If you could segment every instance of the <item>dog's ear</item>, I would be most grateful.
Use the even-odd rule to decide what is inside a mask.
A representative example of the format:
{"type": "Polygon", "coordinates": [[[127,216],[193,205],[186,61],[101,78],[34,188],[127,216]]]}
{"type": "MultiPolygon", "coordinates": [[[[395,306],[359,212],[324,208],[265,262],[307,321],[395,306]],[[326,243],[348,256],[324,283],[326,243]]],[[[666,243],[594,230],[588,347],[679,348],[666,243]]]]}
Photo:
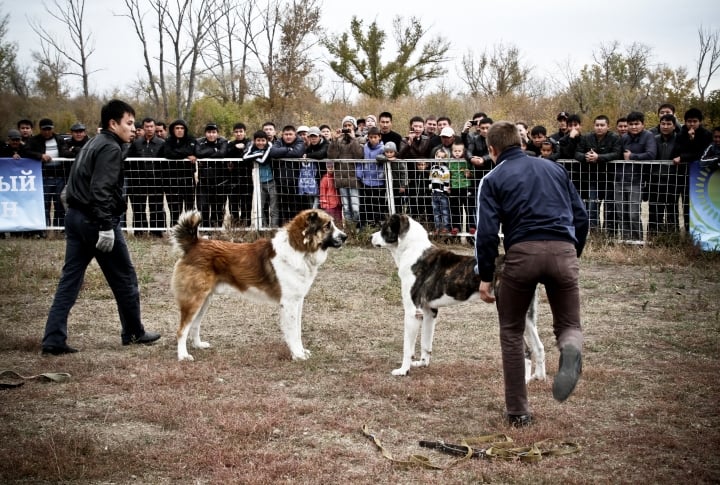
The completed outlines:
{"type": "Polygon", "coordinates": [[[397,214],[392,214],[389,219],[388,221],[388,225],[392,231],[393,233],[398,234],[400,230],[400,216],[397,214]]]}

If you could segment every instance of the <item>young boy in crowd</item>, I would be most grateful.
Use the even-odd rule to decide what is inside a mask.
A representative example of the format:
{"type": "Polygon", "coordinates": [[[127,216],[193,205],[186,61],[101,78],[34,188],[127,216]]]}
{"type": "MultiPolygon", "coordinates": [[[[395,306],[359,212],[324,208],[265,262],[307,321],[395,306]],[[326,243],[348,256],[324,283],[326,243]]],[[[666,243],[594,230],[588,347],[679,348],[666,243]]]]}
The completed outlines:
{"type": "Polygon", "coordinates": [[[333,217],[339,226],[342,222],[342,210],[341,199],[335,185],[334,170],[334,162],[326,162],[326,172],[322,177],[320,182],[319,199],[320,207],[333,217]]]}
{"type": "Polygon", "coordinates": [[[465,211],[467,224],[470,234],[474,234],[475,230],[475,209],[473,185],[471,180],[472,176],[472,171],[465,157],[465,148],[461,140],[456,140],[452,146],[452,157],[447,164],[450,171],[450,209],[452,226],[451,233],[456,236],[462,226],[462,216],[463,210],[465,211]]]}
{"type": "Polygon", "coordinates": [[[532,128],[530,132],[530,137],[531,143],[528,143],[527,150],[533,152],[536,156],[540,156],[541,149],[542,145],[547,139],[547,131],[545,127],[541,125],[537,125],[532,128]]]}
{"type": "Polygon", "coordinates": [[[407,162],[397,159],[398,151],[394,142],[390,141],[384,144],[384,153],[377,156],[376,160],[383,163],[390,162],[388,167],[392,176],[392,191],[395,213],[410,213],[409,201],[408,174],[407,162]]]}
{"type": "Polygon", "coordinates": [[[449,195],[450,191],[450,171],[445,161],[447,155],[444,150],[438,150],[435,155],[436,159],[430,169],[430,188],[432,196],[432,202],[434,221],[436,233],[445,235],[450,233],[451,223],[449,195]]]}
{"type": "Polygon", "coordinates": [[[250,161],[258,163],[259,171],[259,178],[261,189],[261,199],[262,213],[261,218],[263,227],[278,227],[280,222],[280,215],[278,205],[277,193],[274,179],[271,164],[268,158],[270,145],[268,141],[268,136],[265,131],[259,130],[253,134],[253,142],[248,147],[243,159],[246,161],[250,161]]]}
{"type": "Polygon", "coordinates": [[[356,174],[361,183],[360,195],[361,201],[361,218],[364,225],[380,225],[387,211],[387,202],[386,198],[384,166],[376,160],[384,151],[384,146],[381,137],[381,132],[377,127],[373,127],[368,130],[367,141],[363,148],[365,162],[357,164],[356,174]]]}
{"type": "Polygon", "coordinates": [[[540,143],[540,151],[539,158],[549,159],[553,159],[553,144],[550,140],[546,139],[540,143]]]}
{"type": "Polygon", "coordinates": [[[298,177],[298,193],[300,200],[300,205],[303,209],[319,207],[319,184],[318,179],[319,177],[317,163],[312,159],[303,159],[300,163],[298,177]]]}

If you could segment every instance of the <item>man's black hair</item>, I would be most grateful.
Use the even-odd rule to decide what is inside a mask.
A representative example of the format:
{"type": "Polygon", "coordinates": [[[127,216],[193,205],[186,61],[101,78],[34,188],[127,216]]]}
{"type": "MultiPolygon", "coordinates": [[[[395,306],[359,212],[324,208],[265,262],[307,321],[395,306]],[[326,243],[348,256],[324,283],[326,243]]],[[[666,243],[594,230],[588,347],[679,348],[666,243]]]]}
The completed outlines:
{"type": "Polygon", "coordinates": [[[108,129],[109,127],[110,120],[114,120],[119,124],[126,112],[127,113],[135,117],[135,110],[127,103],[117,99],[113,99],[103,106],[101,110],[101,125],[103,129],[108,129]]]}

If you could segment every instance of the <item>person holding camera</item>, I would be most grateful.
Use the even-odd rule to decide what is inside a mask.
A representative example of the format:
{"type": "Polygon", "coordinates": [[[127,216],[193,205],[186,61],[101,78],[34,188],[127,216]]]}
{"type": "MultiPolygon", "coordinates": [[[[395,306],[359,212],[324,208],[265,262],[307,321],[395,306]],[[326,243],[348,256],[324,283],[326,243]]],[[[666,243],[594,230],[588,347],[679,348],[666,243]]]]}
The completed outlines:
{"type": "Polygon", "coordinates": [[[355,135],[356,121],[352,116],[345,116],[342,121],[342,128],[338,130],[328,147],[328,159],[334,160],[335,177],[335,185],[341,197],[343,214],[343,226],[346,220],[356,225],[360,224],[360,212],[359,183],[356,173],[356,163],[348,160],[364,158],[363,146],[359,143],[355,135]]]}
{"type": "Polygon", "coordinates": [[[460,133],[462,141],[466,148],[468,148],[470,143],[479,135],[479,128],[480,122],[483,118],[487,118],[487,114],[483,112],[478,112],[472,115],[471,120],[466,121],[460,133]]]}

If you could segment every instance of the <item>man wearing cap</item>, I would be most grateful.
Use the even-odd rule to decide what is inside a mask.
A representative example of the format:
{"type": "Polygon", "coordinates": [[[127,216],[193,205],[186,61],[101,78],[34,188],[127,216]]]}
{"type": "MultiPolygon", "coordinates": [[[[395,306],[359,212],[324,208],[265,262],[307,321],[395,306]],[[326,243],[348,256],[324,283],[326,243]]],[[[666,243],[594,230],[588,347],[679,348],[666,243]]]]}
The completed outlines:
{"type": "Polygon", "coordinates": [[[441,144],[437,146],[432,149],[430,154],[430,158],[435,158],[436,153],[441,150],[446,152],[447,156],[446,158],[450,158],[452,153],[452,145],[456,137],[453,128],[446,126],[440,132],[441,144]]]}
{"type": "Polygon", "coordinates": [[[66,144],[66,146],[62,156],[66,158],[76,158],[77,154],[84,145],[89,141],[89,137],[86,132],[85,124],[77,122],[71,126],[71,138],[66,144]]]}
{"type": "MultiPolygon", "coordinates": [[[[135,230],[151,228],[165,230],[167,226],[166,217],[163,206],[162,172],[168,166],[160,160],[146,160],[153,158],[160,158],[159,154],[164,143],[162,139],[155,135],[155,122],[153,118],[146,117],[142,121],[143,135],[132,142],[127,157],[141,159],[129,161],[128,191],[131,201],[133,213],[133,226],[135,230]],[[149,208],[149,223],[146,217],[146,200],[149,208]]],[[[150,235],[162,238],[163,231],[151,231],[150,235]]]]}
{"type": "Polygon", "coordinates": [[[296,131],[296,135],[303,140],[304,145],[307,146],[308,144],[308,137],[309,127],[305,125],[302,125],[298,127],[296,131]]]}
{"type": "Polygon", "coordinates": [[[47,226],[64,227],[65,209],[60,199],[60,195],[65,185],[66,176],[70,165],[65,162],[58,160],[65,151],[65,142],[63,138],[54,132],[54,124],[51,119],[45,118],[39,121],[40,134],[31,137],[26,144],[26,156],[42,161],[43,187],[45,203],[46,220],[47,226]],[[53,211],[53,216],[51,220],[51,204],[53,211]]]}
{"type": "Polygon", "coordinates": [[[562,111],[557,115],[556,119],[558,123],[558,131],[550,136],[552,143],[556,144],[565,136],[568,130],[567,128],[569,116],[568,112],[562,111]]]}
{"type": "Polygon", "coordinates": [[[10,129],[7,134],[7,142],[0,147],[0,158],[12,158],[16,159],[25,158],[25,149],[22,143],[22,139],[20,131],[15,129],[10,129]]]}

